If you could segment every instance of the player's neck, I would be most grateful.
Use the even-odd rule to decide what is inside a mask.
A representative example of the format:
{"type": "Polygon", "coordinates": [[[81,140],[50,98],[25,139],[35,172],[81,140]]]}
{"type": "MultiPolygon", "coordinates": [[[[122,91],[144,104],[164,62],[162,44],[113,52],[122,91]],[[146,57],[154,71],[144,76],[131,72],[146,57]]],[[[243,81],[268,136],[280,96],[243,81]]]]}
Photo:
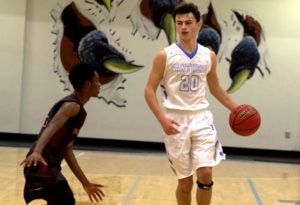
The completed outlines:
{"type": "Polygon", "coordinates": [[[91,96],[87,96],[83,94],[83,93],[78,91],[74,91],[74,93],[73,93],[79,100],[82,104],[83,105],[87,102],[89,101],[90,97],[91,96]]]}
{"type": "Polygon", "coordinates": [[[178,43],[180,47],[186,51],[186,52],[191,53],[195,50],[197,46],[197,42],[193,40],[186,41],[182,40],[179,40],[178,43]]]}

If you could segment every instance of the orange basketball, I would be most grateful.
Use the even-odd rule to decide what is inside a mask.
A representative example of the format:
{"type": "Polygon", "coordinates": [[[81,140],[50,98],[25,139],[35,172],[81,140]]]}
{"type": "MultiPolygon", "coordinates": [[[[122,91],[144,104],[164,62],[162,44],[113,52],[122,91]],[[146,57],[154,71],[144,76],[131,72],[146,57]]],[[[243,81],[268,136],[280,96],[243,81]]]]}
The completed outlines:
{"type": "Polygon", "coordinates": [[[229,123],[232,130],[237,134],[241,136],[249,136],[255,133],[258,129],[260,127],[261,119],[260,115],[256,108],[250,105],[244,104],[242,104],[235,108],[230,114],[229,119],[229,123]]]}

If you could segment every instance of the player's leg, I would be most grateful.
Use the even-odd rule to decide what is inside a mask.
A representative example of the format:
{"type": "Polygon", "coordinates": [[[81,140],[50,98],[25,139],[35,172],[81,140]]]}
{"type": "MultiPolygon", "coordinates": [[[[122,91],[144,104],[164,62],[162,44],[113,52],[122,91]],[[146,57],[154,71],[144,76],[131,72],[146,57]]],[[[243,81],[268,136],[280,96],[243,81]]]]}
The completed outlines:
{"type": "Polygon", "coordinates": [[[23,193],[24,199],[26,203],[27,204],[28,204],[32,201],[36,200],[37,199],[42,199],[43,195],[43,193],[39,190],[33,190],[28,187],[26,183],[25,184],[24,191],[23,193]]]}
{"type": "Polygon", "coordinates": [[[198,205],[209,205],[212,197],[212,187],[213,183],[212,174],[212,167],[216,166],[221,160],[225,158],[221,145],[216,136],[216,130],[213,124],[213,118],[211,112],[207,111],[203,111],[198,113],[191,125],[193,131],[192,132],[191,154],[192,156],[193,166],[196,171],[197,179],[197,191],[196,196],[198,205]]]}
{"type": "Polygon", "coordinates": [[[203,168],[198,168],[196,173],[197,175],[197,190],[196,195],[197,205],[209,205],[211,201],[212,193],[212,188],[213,184],[212,177],[212,168],[210,167],[201,167],[203,168]]]}
{"type": "Polygon", "coordinates": [[[44,197],[48,204],[46,205],[75,205],[75,199],[72,191],[67,181],[63,180],[65,181],[61,181],[52,186],[47,188],[45,191],[47,193],[44,197]]]}
{"type": "Polygon", "coordinates": [[[190,119],[189,115],[184,112],[180,111],[174,111],[176,112],[168,111],[168,117],[177,121],[180,125],[180,133],[175,135],[165,135],[164,140],[165,145],[171,167],[178,179],[178,184],[176,190],[176,197],[178,205],[191,205],[191,193],[193,186],[193,172],[192,161],[190,153],[191,147],[191,142],[189,125],[190,119]]]}
{"type": "Polygon", "coordinates": [[[73,193],[68,184],[67,181],[62,181],[47,187],[42,187],[34,189],[29,189],[25,184],[24,193],[24,198],[27,204],[34,200],[38,199],[42,199],[46,201],[47,201],[47,205],[75,205],[75,199],[73,193]]]}
{"type": "Polygon", "coordinates": [[[191,193],[193,186],[193,177],[191,176],[186,178],[180,179],[179,178],[178,183],[176,191],[176,195],[177,203],[179,205],[191,205],[191,193]]]}

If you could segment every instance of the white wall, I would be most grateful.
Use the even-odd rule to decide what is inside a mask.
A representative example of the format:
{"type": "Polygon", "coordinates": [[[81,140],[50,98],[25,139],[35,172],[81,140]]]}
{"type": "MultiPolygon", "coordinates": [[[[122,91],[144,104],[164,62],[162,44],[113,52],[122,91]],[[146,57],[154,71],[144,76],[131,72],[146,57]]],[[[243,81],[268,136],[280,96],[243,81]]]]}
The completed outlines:
{"type": "MultiPolygon", "coordinates": [[[[262,124],[259,130],[253,137],[245,138],[236,136],[230,129],[228,123],[229,112],[208,94],[211,104],[210,108],[215,116],[215,121],[222,144],[226,146],[264,149],[287,150],[295,150],[300,151],[300,130],[299,126],[300,118],[300,93],[298,89],[300,85],[300,58],[300,27],[297,26],[300,19],[297,9],[300,5],[299,1],[295,0],[279,1],[248,1],[229,0],[224,3],[220,1],[212,1],[218,12],[219,18],[228,18],[232,9],[244,10],[257,17],[264,27],[271,71],[271,76],[266,73],[264,78],[256,71],[253,77],[237,92],[231,95],[237,102],[242,103],[252,104],[260,111],[262,118],[262,124]],[[286,132],[291,132],[289,140],[284,137],[286,132]]],[[[56,37],[52,32],[54,23],[49,14],[53,8],[58,10],[66,1],[58,5],[56,0],[43,1],[37,0],[7,0],[0,3],[0,13],[1,33],[0,44],[2,48],[0,52],[0,67],[1,71],[0,90],[1,97],[0,108],[0,132],[10,132],[34,134],[38,132],[47,112],[55,101],[69,93],[69,91],[64,91],[64,84],[60,83],[60,77],[53,71],[54,41],[56,37]]],[[[113,29],[120,38],[120,48],[116,44],[116,49],[127,48],[132,52],[127,57],[133,59],[135,63],[145,65],[142,70],[132,74],[124,75],[127,80],[124,84],[125,90],[120,91],[121,96],[127,100],[126,107],[120,108],[111,104],[107,105],[103,100],[93,99],[86,106],[88,114],[87,120],[80,134],[84,137],[161,142],[162,136],[160,127],[146,105],[143,96],[143,91],[155,53],[167,45],[166,37],[162,32],[157,39],[151,40],[143,39],[139,33],[132,35],[132,25],[126,17],[134,8],[138,1],[128,0],[123,2],[118,9],[114,23],[97,25],[98,29],[108,30],[113,29]]],[[[228,63],[221,61],[218,67],[219,78],[224,88],[228,88],[230,81],[228,74],[228,63]]],[[[209,1],[205,1],[200,6],[204,13],[209,1]]]]}
{"type": "Polygon", "coordinates": [[[63,85],[59,82],[57,77],[53,71],[53,46],[54,36],[51,32],[52,28],[52,20],[50,17],[50,9],[56,6],[56,2],[54,1],[27,0],[26,25],[24,52],[24,65],[22,95],[22,110],[20,118],[21,120],[19,132],[29,134],[38,132],[41,124],[44,120],[49,109],[57,99],[66,94],[63,91],[63,85]]]}
{"type": "MultiPolygon", "coordinates": [[[[300,150],[300,129],[299,125],[300,115],[300,92],[298,88],[300,81],[300,63],[297,59],[299,58],[300,51],[299,47],[300,43],[300,27],[297,26],[300,19],[297,8],[300,8],[300,2],[295,0],[287,1],[280,1],[231,1],[221,5],[224,10],[231,5],[234,9],[246,10],[255,15],[263,24],[267,41],[267,45],[269,53],[269,59],[271,71],[271,76],[266,75],[263,79],[257,71],[252,79],[247,82],[243,88],[231,96],[238,101],[236,102],[251,104],[255,106],[260,111],[262,118],[262,124],[258,132],[252,137],[248,139],[246,138],[235,137],[224,122],[227,120],[227,111],[218,111],[219,105],[213,101],[211,108],[214,112],[219,129],[226,137],[224,141],[226,146],[231,146],[236,144],[241,147],[264,148],[290,150],[300,150]],[[292,133],[289,139],[284,136],[286,132],[292,133]]],[[[219,76],[226,76],[227,71],[221,72],[219,76]]],[[[222,78],[225,87],[227,87],[226,83],[226,79],[222,78]]]]}
{"type": "Polygon", "coordinates": [[[5,1],[1,0],[0,3],[0,66],[1,73],[0,78],[0,94],[1,98],[0,109],[0,130],[3,132],[19,132],[20,110],[21,91],[23,68],[24,37],[26,0],[17,0],[5,1]]]}

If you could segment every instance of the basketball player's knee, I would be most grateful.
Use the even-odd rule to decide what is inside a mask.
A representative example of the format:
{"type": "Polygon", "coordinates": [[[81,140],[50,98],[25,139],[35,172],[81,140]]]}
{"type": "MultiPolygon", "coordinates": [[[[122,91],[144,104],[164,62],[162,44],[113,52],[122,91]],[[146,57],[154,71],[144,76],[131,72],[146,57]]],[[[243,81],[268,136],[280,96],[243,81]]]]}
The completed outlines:
{"type": "Polygon", "coordinates": [[[212,180],[210,183],[207,183],[205,184],[198,181],[197,182],[198,188],[205,190],[209,190],[212,189],[213,184],[214,184],[212,180]]]}
{"type": "Polygon", "coordinates": [[[212,170],[210,169],[202,169],[202,170],[197,172],[197,180],[203,184],[210,184],[212,181],[212,170]]]}
{"type": "Polygon", "coordinates": [[[178,186],[179,190],[183,193],[190,193],[192,190],[193,186],[193,182],[191,181],[185,181],[187,182],[182,182],[178,184],[178,186]]]}

